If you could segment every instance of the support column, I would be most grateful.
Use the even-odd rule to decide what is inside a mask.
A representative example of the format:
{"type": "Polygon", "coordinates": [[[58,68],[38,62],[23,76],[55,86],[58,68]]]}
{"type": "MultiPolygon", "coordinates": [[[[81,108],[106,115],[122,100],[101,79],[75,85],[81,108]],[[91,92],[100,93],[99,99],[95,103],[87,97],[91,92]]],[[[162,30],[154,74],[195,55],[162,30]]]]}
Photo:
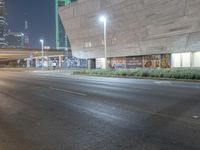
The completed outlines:
{"type": "Polygon", "coordinates": [[[47,68],[49,69],[50,66],[49,61],[49,56],[47,56],[47,68]]]}
{"type": "Polygon", "coordinates": [[[27,68],[30,68],[30,62],[29,58],[25,59],[27,60],[27,68]]]}
{"type": "Polygon", "coordinates": [[[62,66],[62,56],[59,56],[59,68],[63,67],[62,66]]]}
{"type": "Polygon", "coordinates": [[[38,68],[38,62],[39,58],[37,56],[35,59],[35,67],[38,68]]]}

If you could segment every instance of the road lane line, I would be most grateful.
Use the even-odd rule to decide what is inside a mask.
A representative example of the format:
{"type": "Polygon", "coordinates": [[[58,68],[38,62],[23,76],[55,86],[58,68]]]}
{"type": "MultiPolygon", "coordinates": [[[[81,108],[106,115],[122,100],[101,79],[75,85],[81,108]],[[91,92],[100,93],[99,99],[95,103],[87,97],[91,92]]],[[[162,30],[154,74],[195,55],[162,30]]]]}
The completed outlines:
{"type": "Polygon", "coordinates": [[[86,110],[84,111],[86,111],[93,114],[94,116],[98,116],[97,115],[101,118],[106,119],[118,120],[123,121],[128,121],[123,118],[116,115],[118,114],[115,115],[111,114],[110,115],[108,111],[107,113],[102,111],[90,108],[82,108],[86,110]]]}
{"type": "Polygon", "coordinates": [[[87,94],[76,92],[62,89],[55,88],[53,87],[48,87],[53,90],[67,93],[77,95],[83,96],[87,96],[87,94]]]}

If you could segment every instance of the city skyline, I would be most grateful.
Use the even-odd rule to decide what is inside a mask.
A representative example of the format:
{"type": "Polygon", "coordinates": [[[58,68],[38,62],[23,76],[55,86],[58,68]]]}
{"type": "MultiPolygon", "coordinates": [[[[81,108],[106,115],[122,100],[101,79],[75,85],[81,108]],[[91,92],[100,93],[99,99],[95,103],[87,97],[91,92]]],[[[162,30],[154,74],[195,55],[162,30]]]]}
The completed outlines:
{"type": "Polygon", "coordinates": [[[31,1],[23,0],[14,0],[16,1],[7,0],[7,11],[8,15],[7,17],[9,28],[12,32],[25,32],[25,17],[28,21],[29,25],[29,27],[30,47],[35,48],[39,48],[40,46],[39,39],[42,38],[44,39],[46,45],[53,47],[55,47],[55,21],[54,12],[55,14],[54,5],[54,0],[48,1],[50,0],[43,0],[42,2],[38,0],[31,1]]]}

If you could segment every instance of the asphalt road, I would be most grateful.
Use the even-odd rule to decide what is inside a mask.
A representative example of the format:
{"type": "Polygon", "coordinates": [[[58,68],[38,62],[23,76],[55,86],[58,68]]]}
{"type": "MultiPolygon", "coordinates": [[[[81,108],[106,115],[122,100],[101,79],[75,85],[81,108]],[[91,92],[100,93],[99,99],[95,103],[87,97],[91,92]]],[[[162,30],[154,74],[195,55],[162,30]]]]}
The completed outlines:
{"type": "Polygon", "coordinates": [[[0,72],[0,150],[200,150],[200,117],[200,87],[200,83],[191,83],[167,81],[131,79],[95,77],[71,76],[63,73],[55,72],[0,72]]]}

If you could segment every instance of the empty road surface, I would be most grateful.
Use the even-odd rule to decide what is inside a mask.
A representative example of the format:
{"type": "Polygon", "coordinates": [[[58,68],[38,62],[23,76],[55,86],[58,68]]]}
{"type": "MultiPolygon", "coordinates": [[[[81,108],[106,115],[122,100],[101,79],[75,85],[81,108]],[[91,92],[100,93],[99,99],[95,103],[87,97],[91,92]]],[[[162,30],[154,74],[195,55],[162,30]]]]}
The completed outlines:
{"type": "Polygon", "coordinates": [[[5,72],[0,72],[0,150],[200,150],[200,82],[196,83],[152,80],[97,77],[73,76],[57,72],[5,72]]]}

